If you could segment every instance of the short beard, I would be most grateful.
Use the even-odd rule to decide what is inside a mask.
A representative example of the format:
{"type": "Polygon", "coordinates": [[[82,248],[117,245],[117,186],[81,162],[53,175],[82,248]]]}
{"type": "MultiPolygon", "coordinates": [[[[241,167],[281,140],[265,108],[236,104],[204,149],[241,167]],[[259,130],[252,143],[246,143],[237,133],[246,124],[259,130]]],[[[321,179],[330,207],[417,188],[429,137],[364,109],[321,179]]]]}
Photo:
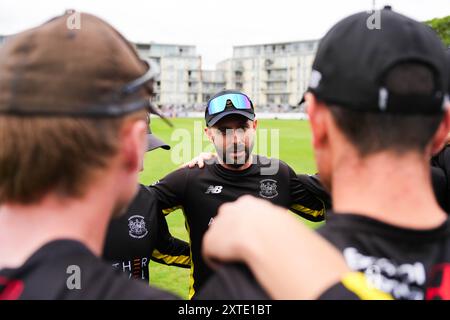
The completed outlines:
{"type": "Polygon", "coordinates": [[[244,166],[248,161],[250,157],[251,153],[250,147],[245,146],[238,146],[236,144],[226,150],[226,152],[223,152],[223,150],[217,150],[219,155],[222,160],[222,162],[228,166],[232,167],[230,168],[238,169],[244,166]],[[244,152],[244,156],[239,158],[232,158],[228,156],[231,152],[237,153],[238,151],[242,150],[242,148],[244,152]]]}

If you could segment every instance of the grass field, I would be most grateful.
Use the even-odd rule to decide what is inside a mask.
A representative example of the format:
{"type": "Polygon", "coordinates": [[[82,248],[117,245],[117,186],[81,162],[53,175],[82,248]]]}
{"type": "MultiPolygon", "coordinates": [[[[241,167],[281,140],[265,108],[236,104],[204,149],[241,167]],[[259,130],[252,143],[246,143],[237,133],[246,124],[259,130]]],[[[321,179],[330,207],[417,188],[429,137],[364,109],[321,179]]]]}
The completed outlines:
{"type": "MultiPolygon", "coordinates": [[[[152,119],[152,131],[158,136],[171,145],[173,150],[167,151],[159,149],[147,154],[145,160],[145,169],[140,176],[141,183],[148,184],[153,183],[178,167],[180,163],[174,163],[174,157],[176,161],[182,160],[180,149],[184,150],[183,155],[186,161],[199,153],[199,146],[188,145],[195,140],[200,141],[201,148],[207,152],[211,145],[204,138],[202,131],[205,122],[201,119],[173,119],[174,128],[170,128],[159,119],[152,119]],[[183,134],[184,145],[177,144],[183,134]]],[[[255,148],[257,153],[273,156],[276,149],[270,141],[270,131],[268,135],[269,139],[262,139],[265,130],[271,130],[278,129],[279,139],[279,153],[278,157],[287,163],[298,173],[315,173],[315,167],[312,152],[309,122],[297,120],[259,120],[258,132],[260,140],[269,140],[267,152],[260,152],[262,143],[256,143],[255,148]]],[[[150,266],[151,284],[171,291],[186,299],[188,295],[189,270],[175,267],[169,267],[152,262],[150,266]]],[[[180,210],[167,216],[170,231],[173,235],[188,242],[188,236],[184,226],[184,218],[180,210]]],[[[313,228],[318,225],[309,223],[313,228]]],[[[298,218],[307,223],[308,221],[298,218]]]]}

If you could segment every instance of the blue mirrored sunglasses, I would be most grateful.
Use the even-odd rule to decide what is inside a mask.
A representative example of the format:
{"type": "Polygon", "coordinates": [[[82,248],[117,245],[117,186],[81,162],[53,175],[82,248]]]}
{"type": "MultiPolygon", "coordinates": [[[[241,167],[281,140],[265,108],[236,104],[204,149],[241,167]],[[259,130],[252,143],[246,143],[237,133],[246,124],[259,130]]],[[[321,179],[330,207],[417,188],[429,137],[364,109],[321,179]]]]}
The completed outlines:
{"type": "Polygon", "coordinates": [[[230,94],[225,94],[217,97],[211,100],[208,104],[208,114],[211,115],[219,113],[225,110],[226,106],[228,100],[230,100],[236,109],[252,109],[252,104],[250,100],[246,95],[238,93],[228,93],[230,94]]]}

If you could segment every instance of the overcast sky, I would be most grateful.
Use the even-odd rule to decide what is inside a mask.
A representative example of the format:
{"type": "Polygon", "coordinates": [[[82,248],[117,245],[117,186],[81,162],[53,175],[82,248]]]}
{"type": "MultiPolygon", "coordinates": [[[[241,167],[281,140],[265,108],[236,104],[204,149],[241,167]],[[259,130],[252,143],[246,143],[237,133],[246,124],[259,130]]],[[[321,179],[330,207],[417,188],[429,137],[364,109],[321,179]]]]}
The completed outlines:
{"type": "MultiPolygon", "coordinates": [[[[203,67],[210,69],[214,68],[216,63],[231,56],[233,45],[268,43],[312,39],[320,38],[335,22],[352,13],[371,9],[373,0],[222,0],[129,0],[123,1],[101,0],[40,0],[36,1],[14,0],[0,0],[0,34],[12,34],[46,21],[50,17],[60,14],[69,8],[96,14],[111,23],[131,41],[173,43],[197,45],[197,53],[202,55],[203,67]]],[[[392,5],[393,9],[421,21],[436,17],[442,17],[450,14],[450,0],[376,0],[376,7],[380,8],[387,4],[392,5]]]]}

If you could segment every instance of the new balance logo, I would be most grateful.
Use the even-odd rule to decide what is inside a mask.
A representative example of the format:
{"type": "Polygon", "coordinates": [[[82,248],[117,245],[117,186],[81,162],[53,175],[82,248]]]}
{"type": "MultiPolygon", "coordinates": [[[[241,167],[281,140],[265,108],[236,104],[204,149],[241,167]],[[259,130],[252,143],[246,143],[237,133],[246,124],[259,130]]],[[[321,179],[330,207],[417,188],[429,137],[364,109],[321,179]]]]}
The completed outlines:
{"type": "Polygon", "coordinates": [[[205,194],[210,194],[210,193],[214,194],[218,194],[222,192],[223,186],[216,186],[210,185],[206,191],[205,194]]]}

